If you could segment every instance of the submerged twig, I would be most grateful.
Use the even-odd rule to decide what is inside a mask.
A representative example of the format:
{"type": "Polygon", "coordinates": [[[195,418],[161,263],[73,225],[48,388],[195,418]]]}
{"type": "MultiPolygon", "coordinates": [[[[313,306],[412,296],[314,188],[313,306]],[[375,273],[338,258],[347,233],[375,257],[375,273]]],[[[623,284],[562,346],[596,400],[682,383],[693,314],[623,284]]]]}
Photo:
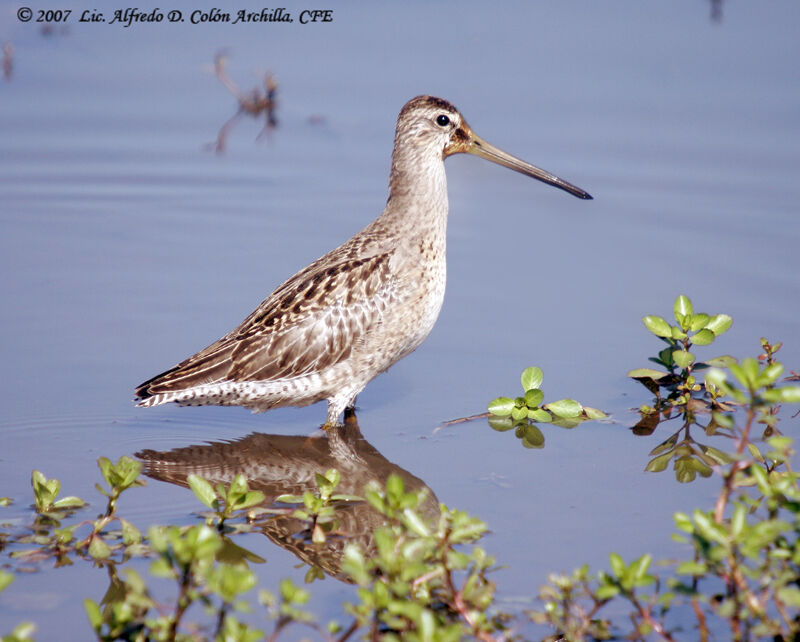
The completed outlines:
{"type": "Polygon", "coordinates": [[[450,426],[459,424],[464,423],[475,420],[488,418],[491,414],[488,412],[473,415],[449,420],[443,422],[434,430],[434,434],[439,430],[450,426]]]}
{"type": "Polygon", "coordinates": [[[214,73],[220,81],[238,101],[238,111],[226,121],[220,129],[215,142],[211,146],[218,154],[225,151],[228,132],[234,123],[244,114],[256,117],[264,115],[266,123],[255,139],[260,140],[268,131],[277,127],[276,109],[278,84],[273,74],[267,72],[264,76],[264,89],[255,88],[247,92],[242,91],[228,75],[226,70],[227,58],[227,52],[223,50],[215,53],[214,64],[214,73]]]}

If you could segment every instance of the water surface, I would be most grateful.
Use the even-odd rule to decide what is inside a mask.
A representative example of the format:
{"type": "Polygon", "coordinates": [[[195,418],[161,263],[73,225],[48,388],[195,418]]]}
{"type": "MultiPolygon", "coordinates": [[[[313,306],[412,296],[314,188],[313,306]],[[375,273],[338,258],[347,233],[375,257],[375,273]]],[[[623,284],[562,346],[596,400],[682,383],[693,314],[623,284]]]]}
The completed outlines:
{"type": "MultiPolygon", "coordinates": [[[[0,13],[0,39],[14,44],[13,76],[0,82],[0,265],[3,401],[0,494],[17,498],[8,519],[27,519],[30,471],[36,467],[100,509],[95,459],[264,434],[311,435],[325,416],[323,405],[253,415],[239,408],[133,408],[133,386],[210,343],[244,318],[281,281],[356,232],[379,213],[385,201],[394,119],[406,99],[427,92],[454,101],[481,137],[590,191],[596,199],[587,203],[470,156],[447,160],[450,200],[447,297],[437,326],[421,349],[370,384],[359,398],[360,431],[381,456],[428,485],[439,500],[483,517],[493,530],[484,545],[508,567],[497,575],[503,598],[530,596],[549,570],[570,570],[584,562],[604,568],[608,553],[671,555],[671,512],[708,504],[718,485],[713,479],[679,486],[671,473],[644,474],[647,453],[670,433],[663,427],[648,439],[632,436],[633,408],[649,400],[645,390],[624,377],[660,347],[639,322],[644,314],[669,315],[675,294],[689,294],[699,309],[733,315],[735,326],[708,351],[743,356],[756,354],[760,336],[784,341],[783,362],[798,367],[800,146],[799,6],[791,2],[725,5],[721,22],[711,21],[706,3],[686,1],[663,6],[622,3],[505,4],[502,12],[474,2],[337,7],[328,25],[72,25],[49,35],[17,21],[9,4],[0,13]],[[511,433],[495,433],[482,420],[435,431],[441,421],[482,411],[493,396],[517,394],[519,372],[529,364],[543,367],[547,398],[570,396],[612,413],[615,422],[545,430],[545,449],[524,449],[511,433]],[[256,87],[267,70],[279,80],[278,128],[259,141],[260,121],[241,119],[220,156],[206,149],[236,108],[235,100],[207,69],[216,51],[229,46],[229,73],[242,88],[256,87]]],[[[53,639],[72,621],[79,640],[89,633],[79,600],[103,597],[104,573],[80,566],[24,576],[0,596],[0,631],[28,618],[38,622],[40,639],[53,639]]],[[[192,522],[199,503],[183,488],[155,481],[126,495],[119,510],[140,525],[192,522]]],[[[247,545],[268,561],[257,569],[263,586],[304,575],[295,557],[261,537],[249,536],[247,545]]],[[[334,615],[351,589],[329,579],[314,588],[316,610],[334,615]]]]}

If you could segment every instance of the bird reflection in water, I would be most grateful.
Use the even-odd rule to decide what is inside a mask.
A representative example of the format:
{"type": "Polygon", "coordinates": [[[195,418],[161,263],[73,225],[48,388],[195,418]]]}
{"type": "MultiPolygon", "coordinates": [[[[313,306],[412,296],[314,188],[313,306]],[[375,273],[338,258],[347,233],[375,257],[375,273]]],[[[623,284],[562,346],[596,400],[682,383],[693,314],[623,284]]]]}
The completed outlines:
{"type": "MultiPolygon", "coordinates": [[[[135,454],[143,461],[143,473],[154,479],[188,487],[187,476],[193,474],[203,477],[213,485],[227,485],[240,473],[246,477],[249,489],[261,491],[266,496],[262,506],[272,507],[280,495],[300,495],[317,490],[316,475],[335,467],[342,475],[336,493],[363,497],[368,483],[377,482],[383,487],[391,473],[403,479],[406,492],[427,490],[417,511],[426,519],[435,519],[439,513],[438,501],[428,486],[420,479],[388,460],[363,438],[353,411],[347,411],[344,424],[329,430],[325,436],[311,437],[254,433],[238,440],[194,445],[163,452],[144,450],[135,454]]],[[[337,526],[320,545],[312,542],[311,522],[293,516],[292,512],[272,514],[259,518],[254,526],[277,545],[291,552],[302,561],[342,581],[352,581],[340,571],[345,546],[350,543],[358,544],[368,558],[375,547],[373,531],[385,523],[384,518],[365,501],[338,502],[336,510],[337,526]]]]}

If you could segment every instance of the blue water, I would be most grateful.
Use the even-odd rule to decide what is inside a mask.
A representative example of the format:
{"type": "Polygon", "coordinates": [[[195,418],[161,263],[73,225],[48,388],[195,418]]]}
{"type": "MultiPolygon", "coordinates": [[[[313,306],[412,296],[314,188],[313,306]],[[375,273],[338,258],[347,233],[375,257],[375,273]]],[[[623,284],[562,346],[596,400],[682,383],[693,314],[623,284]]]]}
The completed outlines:
{"type": "MultiPolygon", "coordinates": [[[[669,539],[672,512],[708,504],[718,485],[713,479],[678,486],[672,473],[644,474],[647,453],[670,433],[661,427],[650,439],[631,436],[632,408],[650,400],[645,390],[624,377],[661,347],[639,322],[643,314],[669,315],[676,294],[691,295],[697,309],[731,314],[735,326],[703,354],[754,355],[761,335],[786,342],[780,356],[791,369],[800,366],[800,286],[798,282],[800,134],[799,5],[788,0],[764,4],[724,3],[722,21],[711,20],[708,3],[562,3],[458,3],[350,4],[334,8],[332,23],[307,25],[78,24],[44,35],[39,25],[16,20],[17,5],[0,6],[0,42],[14,45],[13,76],[0,82],[0,318],[2,389],[0,493],[18,499],[5,515],[26,520],[31,469],[38,468],[100,509],[95,460],[146,449],[162,450],[251,434],[311,435],[324,418],[323,405],[253,415],[239,408],[133,408],[133,386],[203,347],[235,326],[281,281],[360,229],[382,210],[396,113],[414,95],[431,92],[457,104],[479,136],[586,189],[596,198],[587,203],[471,156],[448,159],[450,206],[447,298],[436,328],[421,349],[370,384],[359,398],[359,422],[365,437],[383,456],[427,483],[441,501],[485,518],[493,531],[484,544],[508,567],[496,577],[503,597],[531,596],[549,571],[569,570],[585,562],[603,569],[609,552],[671,554],[679,549],[669,539]],[[519,372],[529,364],[542,367],[547,398],[572,397],[612,413],[615,422],[545,430],[545,449],[525,450],[511,433],[495,433],[482,420],[435,431],[441,421],[482,411],[493,396],[517,394],[519,372]],[[226,46],[229,74],[242,89],[258,87],[265,72],[275,73],[279,86],[278,127],[257,141],[263,122],[242,117],[232,129],[224,155],[207,151],[237,102],[209,71],[215,52],[226,46]]],[[[24,576],[0,596],[0,632],[27,618],[38,622],[40,639],[56,639],[69,621],[78,640],[89,636],[79,600],[102,597],[107,578],[86,565],[24,576]]],[[[153,481],[125,496],[119,510],[139,524],[191,522],[199,504],[182,488],[153,481]]],[[[263,586],[305,573],[290,554],[252,535],[251,544],[269,562],[258,569],[263,586]]],[[[316,610],[331,616],[351,590],[331,579],[314,587],[316,610]]]]}

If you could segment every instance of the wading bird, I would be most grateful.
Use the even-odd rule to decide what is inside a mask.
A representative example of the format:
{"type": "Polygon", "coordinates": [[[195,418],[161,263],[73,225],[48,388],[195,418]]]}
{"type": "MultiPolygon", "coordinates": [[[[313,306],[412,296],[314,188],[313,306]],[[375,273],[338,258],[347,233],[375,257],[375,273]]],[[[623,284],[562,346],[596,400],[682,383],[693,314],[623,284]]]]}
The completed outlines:
{"type": "Polygon", "coordinates": [[[183,405],[240,405],[259,411],[285,406],[302,406],[322,400],[328,400],[326,427],[336,425],[343,410],[354,408],[355,399],[368,382],[417,348],[432,330],[443,302],[446,278],[446,231],[448,204],[444,159],[456,153],[471,153],[569,192],[580,199],[592,199],[588,193],[553,175],[499,150],[476,135],[453,104],[433,96],[418,96],[403,106],[397,121],[387,204],[382,214],[352,238],[288,279],[258,306],[237,328],[201,351],[135,388],[139,407],[174,402],[183,405]]]}

